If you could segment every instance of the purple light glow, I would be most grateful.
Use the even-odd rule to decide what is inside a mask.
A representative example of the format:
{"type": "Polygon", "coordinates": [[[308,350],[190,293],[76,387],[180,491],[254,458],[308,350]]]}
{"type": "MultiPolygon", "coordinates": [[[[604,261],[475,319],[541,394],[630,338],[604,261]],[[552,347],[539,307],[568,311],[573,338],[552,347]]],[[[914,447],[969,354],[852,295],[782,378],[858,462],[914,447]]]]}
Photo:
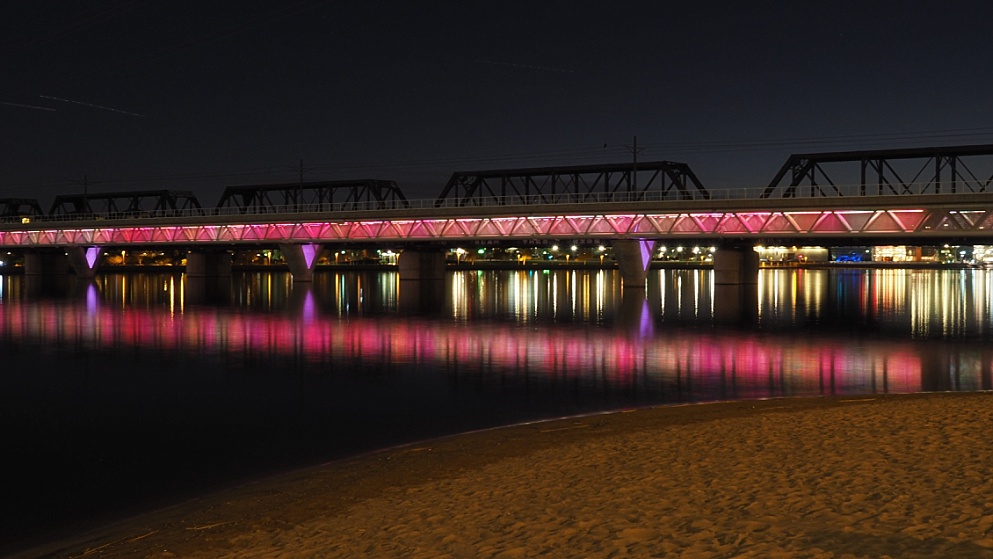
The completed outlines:
{"type": "Polygon", "coordinates": [[[650,262],[655,243],[656,242],[652,240],[640,239],[639,242],[641,257],[642,268],[647,270],[650,262]]]}
{"type": "Polygon", "coordinates": [[[316,258],[317,251],[318,245],[314,244],[302,244],[301,248],[306,266],[308,269],[312,268],[316,258]]]}
{"type": "Polygon", "coordinates": [[[85,251],[85,258],[87,265],[89,269],[93,269],[95,265],[97,259],[101,248],[94,246],[92,247],[88,247],[85,251]]]}

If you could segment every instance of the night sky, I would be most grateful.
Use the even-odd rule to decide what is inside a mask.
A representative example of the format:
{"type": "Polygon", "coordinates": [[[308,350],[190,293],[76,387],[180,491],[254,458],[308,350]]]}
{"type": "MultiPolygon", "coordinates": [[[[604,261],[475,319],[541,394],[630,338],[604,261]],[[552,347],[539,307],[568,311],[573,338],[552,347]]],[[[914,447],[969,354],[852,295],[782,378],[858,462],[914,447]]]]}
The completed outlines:
{"type": "Polygon", "coordinates": [[[84,176],[90,192],[158,189],[193,190],[204,205],[214,205],[224,186],[298,181],[302,159],[305,180],[386,179],[397,181],[409,198],[434,198],[454,171],[631,161],[633,138],[637,135],[640,159],[688,162],[707,188],[765,186],[791,153],[993,142],[993,5],[983,1],[682,2],[432,2],[260,1],[88,1],[8,0],[0,4],[0,197],[38,197],[44,206],[57,194],[81,192],[84,176]]]}

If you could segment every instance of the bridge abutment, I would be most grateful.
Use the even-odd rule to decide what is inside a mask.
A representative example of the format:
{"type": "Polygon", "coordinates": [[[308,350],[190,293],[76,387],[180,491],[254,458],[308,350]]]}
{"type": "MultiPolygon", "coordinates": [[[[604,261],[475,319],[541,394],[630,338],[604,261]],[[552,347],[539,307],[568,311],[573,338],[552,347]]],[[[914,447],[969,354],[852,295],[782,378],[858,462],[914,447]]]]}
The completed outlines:
{"type": "Polygon", "coordinates": [[[648,271],[652,253],[656,241],[647,239],[625,239],[612,241],[615,256],[622,279],[623,287],[643,287],[647,284],[648,271]]]}
{"type": "Polygon", "coordinates": [[[312,282],[313,278],[316,261],[321,248],[319,244],[311,243],[304,243],[302,244],[280,244],[279,247],[288,266],[294,282],[312,282]]]}

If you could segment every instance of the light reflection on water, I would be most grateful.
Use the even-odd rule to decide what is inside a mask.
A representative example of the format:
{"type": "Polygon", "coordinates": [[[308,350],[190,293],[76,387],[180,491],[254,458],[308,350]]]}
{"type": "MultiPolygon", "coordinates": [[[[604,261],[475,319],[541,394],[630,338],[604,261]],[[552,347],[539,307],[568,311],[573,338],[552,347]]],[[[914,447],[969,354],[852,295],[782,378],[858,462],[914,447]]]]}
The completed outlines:
{"type": "Polygon", "coordinates": [[[903,392],[957,387],[988,388],[989,367],[937,367],[955,375],[944,381],[935,369],[934,347],[952,363],[985,363],[972,341],[990,336],[990,273],[983,270],[876,270],[780,269],[761,272],[755,301],[721,294],[708,270],[666,270],[656,272],[647,289],[624,292],[614,271],[472,271],[450,274],[446,283],[404,282],[394,273],[318,274],[314,285],[293,285],[288,273],[241,274],[224,287],[225,296],[203,299],[183,276],[167,274],[108,275],[75,287],[65,298],[25,298],[16,278],[3,277],[0,322],[4,343],[35,343],[100,351],[165,351],[196,360],[220,359],[246,367],[259,366],[258,355],[289,357],[295,365],[347,369],[372,360],[430,369],[442,375],[454,369],[488,375],[576,379],[577,385],[639,390],[638,404],[869,391],[903,392]],[[944,340],[924,347],[919,340],[944,340]]]}
{"type": "Polygon", "coordinates": [[[0,435],[18,470],[4,481],[4,518],[19,518],[0,529],[0,543],[15,535],[41,533],[86,515],[112,514],[230,481],[414,439],[525,420],[631,406],[753,398],[992,389],[993,351],[986,343],[991,333],[991,273],[984,270],[917,270],[763,269],[755,293],[716,286],[708,270],[654,270],[646,290],[622,290],[616,271],[468,271],[449,274],[444,283],[402,281],[395,273],[318,273],[312,286],[294,285],[286,273],[246,273],[218,283],[193,282],[178,274],[103,275],[93,282],[38,288],[22,277],[0,276],[0,347],[6,364],[0,371],[0,435]]]}
{"type": "Polygon", "coordinates": [[[762,270],[759,282],[759,324],[769,328],[826,326],[878,332],[890,336],[935,339],[989,338],[991,333],[993,270],[980,269],[928,270],[911,269],[849,270],[842,269],[774,270],[762,270]]]}

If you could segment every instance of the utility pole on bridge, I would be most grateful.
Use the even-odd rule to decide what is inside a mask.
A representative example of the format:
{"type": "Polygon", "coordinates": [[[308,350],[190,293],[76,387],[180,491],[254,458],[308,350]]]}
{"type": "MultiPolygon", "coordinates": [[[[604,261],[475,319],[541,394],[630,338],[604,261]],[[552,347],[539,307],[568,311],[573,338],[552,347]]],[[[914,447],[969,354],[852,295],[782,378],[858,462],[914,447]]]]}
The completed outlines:
{"type": "Polygon", "coordinates": [[[636,190],[637,186],[637,160],[638,154],[645,149],[643,148],[638,148],[637,141],[637,137],[636,134],[633,138],[633,143],[630,145],[625,145],[623,146],[632,153],[633,159],[631,180],[629,182],[629,190],[632,191],[636,190]]]}
{"type": "Polygon", "coordinates": [[[74,183],[83,187],[82,207],[79,211],[87,214],[91,213],[89,205],[88,196],[88,174],[84,174],[84,178],[81,182],[75,181],[70,181],[74,183]]]}

